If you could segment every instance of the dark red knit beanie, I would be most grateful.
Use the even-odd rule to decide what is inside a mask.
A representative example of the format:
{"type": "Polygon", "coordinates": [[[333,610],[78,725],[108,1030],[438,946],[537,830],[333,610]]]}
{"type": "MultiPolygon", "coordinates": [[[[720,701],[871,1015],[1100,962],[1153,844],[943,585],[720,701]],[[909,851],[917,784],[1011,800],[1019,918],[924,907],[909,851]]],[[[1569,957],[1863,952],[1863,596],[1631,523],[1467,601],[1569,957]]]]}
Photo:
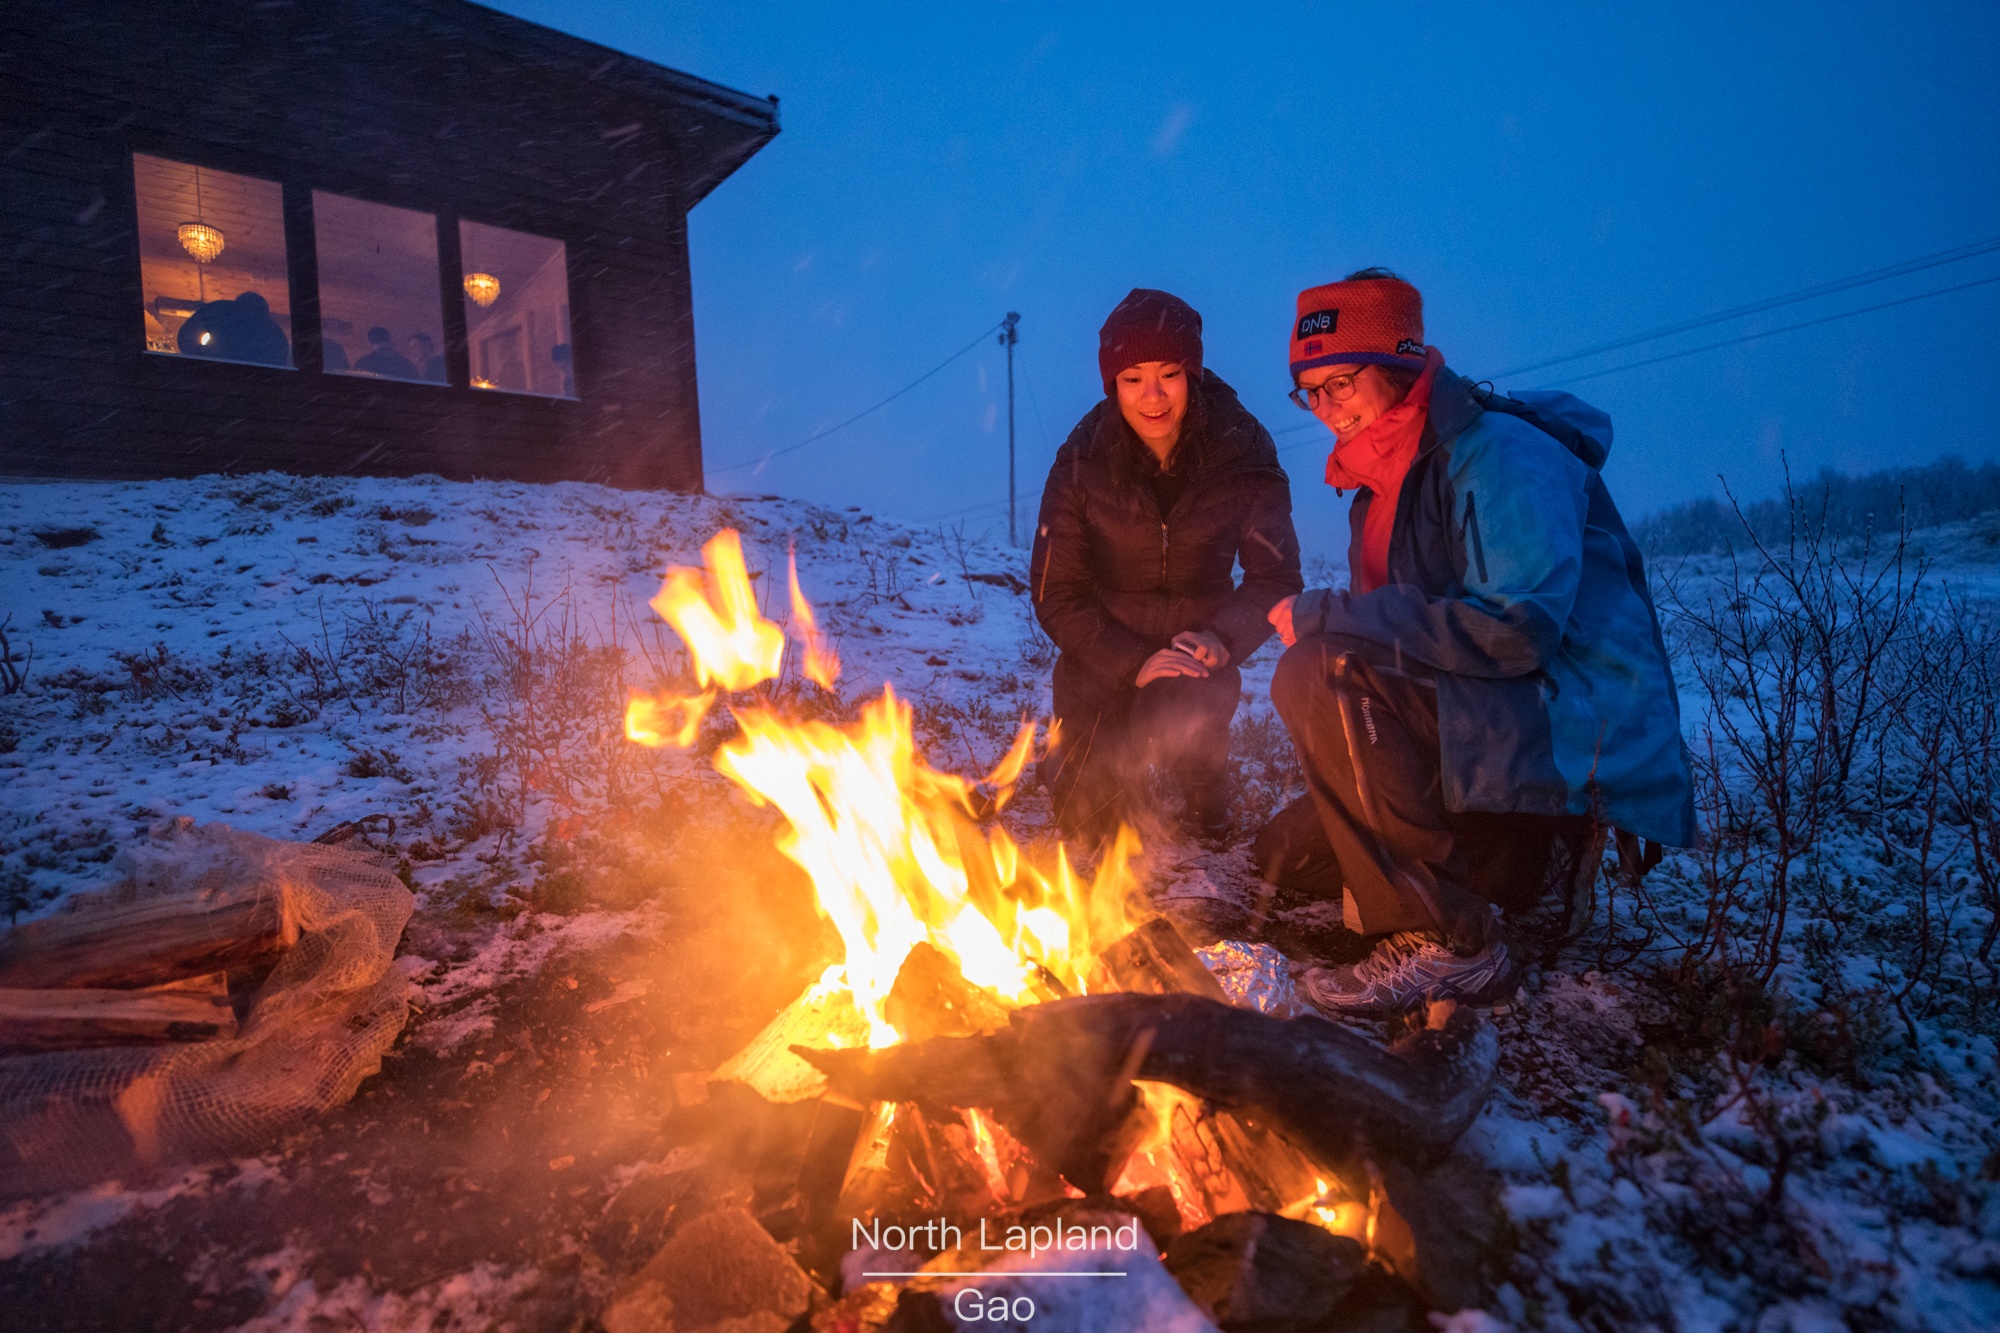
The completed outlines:
{"type": "Polygon", "coordinates": [[[1183,366],[1190,383],[1199,383],[1202,370],[1202,321],[1199,314],[1183,300],[1161,290],[1134,288],[1111,313],[1100,330],[1100,369],[1107,398],[1115,395],[1115,377],[1126,368],[1150,361],[1175,362],[1183,366]]]}

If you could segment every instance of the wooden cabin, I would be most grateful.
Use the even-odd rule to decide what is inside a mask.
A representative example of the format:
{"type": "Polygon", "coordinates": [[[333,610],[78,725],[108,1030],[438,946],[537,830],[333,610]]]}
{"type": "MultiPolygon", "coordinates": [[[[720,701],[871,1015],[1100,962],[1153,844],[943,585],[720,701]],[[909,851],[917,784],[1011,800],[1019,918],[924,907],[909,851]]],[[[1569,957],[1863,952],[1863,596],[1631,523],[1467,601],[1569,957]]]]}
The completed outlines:
{"type": "Polygon", "coordinates": [[[631,488],[700,489],[703,472],[686,213],[778,132],[776,104],[460,0],[335,0],[278,4],[225,0],[12,0],[0,9],[0,399],[0,475],[124,479],[257,471],[591,481],[631,488]]]}

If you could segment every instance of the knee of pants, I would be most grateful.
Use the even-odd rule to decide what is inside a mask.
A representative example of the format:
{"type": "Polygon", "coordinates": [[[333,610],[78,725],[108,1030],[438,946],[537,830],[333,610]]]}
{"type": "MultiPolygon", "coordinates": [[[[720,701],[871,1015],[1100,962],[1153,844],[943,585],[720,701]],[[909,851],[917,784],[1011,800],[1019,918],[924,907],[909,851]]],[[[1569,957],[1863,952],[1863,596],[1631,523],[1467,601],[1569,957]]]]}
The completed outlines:
{"type": "Polygon", "coordinates": [[[1274,671],[1271,688],[1272,702],[1282,718],[1289,719],[1304,711],[1312,692],[1326,689],[1324,654],[1320,647],[1299,643],[1286,650],[1281,656],[1274,671]]]}

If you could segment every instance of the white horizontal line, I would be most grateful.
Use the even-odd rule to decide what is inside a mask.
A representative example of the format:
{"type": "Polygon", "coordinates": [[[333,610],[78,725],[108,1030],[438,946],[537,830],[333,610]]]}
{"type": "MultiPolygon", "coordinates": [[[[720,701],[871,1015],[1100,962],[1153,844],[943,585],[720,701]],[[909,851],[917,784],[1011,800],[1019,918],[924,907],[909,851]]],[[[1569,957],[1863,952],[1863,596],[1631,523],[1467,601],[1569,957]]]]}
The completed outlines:
{"type": "Polygon", "coordinates": [[[914,1272],[863,1272],[861,1276],[870,1278],[893,1277],[974,1277],[1067,1277],[1090,1278],[1122,1278],[1128,1275],[1124,1272],[1081,1271],[1077,1272],[1040,1271],[981,1270],[961,1272],[920,1271],[914,1272]]]}

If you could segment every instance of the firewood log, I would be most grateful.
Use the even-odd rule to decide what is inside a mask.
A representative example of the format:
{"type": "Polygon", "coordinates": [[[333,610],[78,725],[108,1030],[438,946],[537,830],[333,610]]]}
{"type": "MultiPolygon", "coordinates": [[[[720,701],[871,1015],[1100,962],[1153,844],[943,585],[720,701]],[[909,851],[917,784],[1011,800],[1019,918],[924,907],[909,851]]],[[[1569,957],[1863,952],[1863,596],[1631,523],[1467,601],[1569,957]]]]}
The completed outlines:
{"type": "Polygon", "coordinates": [[[164,1042],[182,1042],[234,1036],[238,1025],[226,994],[182,989],[124,990],[68,988],[38,990],[0,989],[0,1050],[44,1050],[164,1042]]]}
{"type": "Polygon", "coordinates": [[[0,987],[27,989],[66,988],[137,988],[248,964],[295,944],[299,929],[281,892],[253,887],[234,891],[181,893],[86,908],[18,925],[0,935],[0,987]]]}
{"type": "Polygon", "coordinates": [[[793,1050],[827,1074],[835,1089],[855,1098],[991,1107],[1018,1137],[1055,1163],[1075,1155],[1076,1143],[1104,1125],[1102,1109],[1118,1104],[1124,1083],[1133,1078],[1167,1082],[1223,1106],[1255,1112],[1320,1161],[1341,1162],[1361,1148],[1421,1165],[1440,1158],[1483,1107],[1497,1066],[1498,1046],[1492,1028],[1472,1010],[1438,1005],[1434,1027],[1407,1034],[1386,1049],[1314,1015],[1282,1020],[1193,995],[1108,994],[1062,1000],[1016,1011],[1006,1031],[979,1037],[946,1037],[873,1051],[793,1050]]]}
{"type": "Polygon", "coordinates": [[[1114,986],[1093,986],[1093,992],[1107,989],[1146,994],[1188,993],[1224,1002],[1228,998],[1211,971],[1200,961],[1174,924],[1164,916],[1151,919],[1105,949],[1097,962],[1114,986]]]}

